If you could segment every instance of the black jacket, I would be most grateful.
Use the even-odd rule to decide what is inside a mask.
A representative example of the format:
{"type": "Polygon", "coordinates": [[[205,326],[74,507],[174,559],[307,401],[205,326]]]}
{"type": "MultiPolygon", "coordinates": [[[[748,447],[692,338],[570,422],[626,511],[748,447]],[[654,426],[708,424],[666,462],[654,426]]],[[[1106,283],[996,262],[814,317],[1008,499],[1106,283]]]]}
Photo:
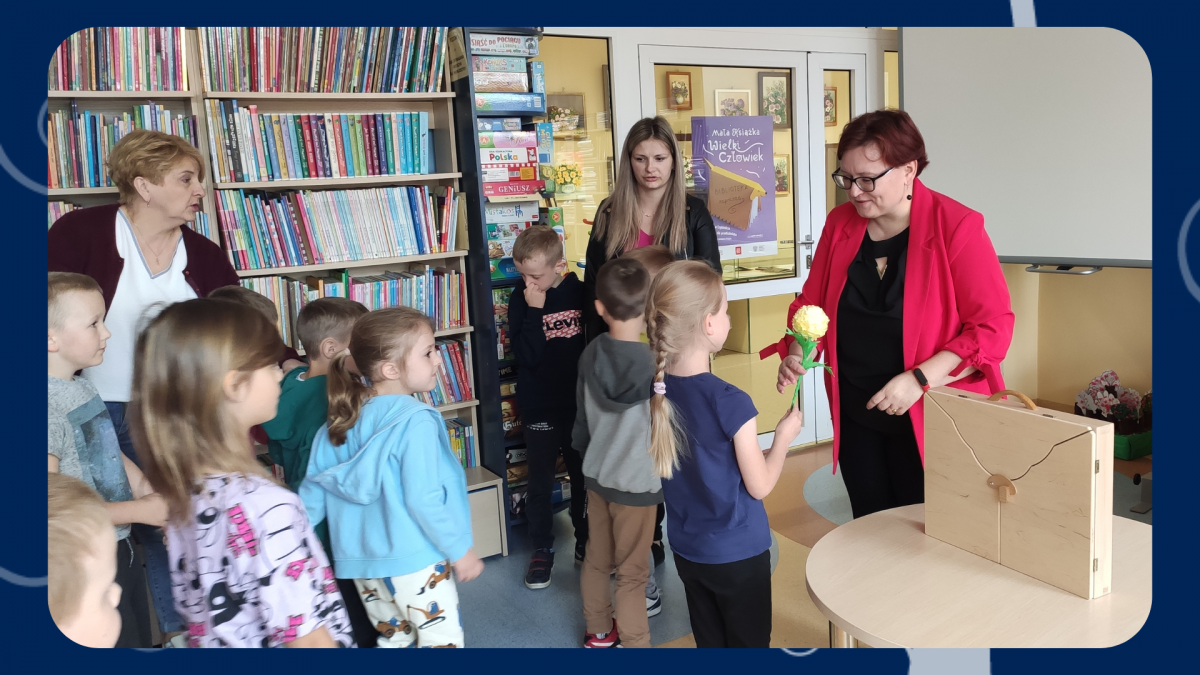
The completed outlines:
{"type": "MultiPolygon", "coordinates": [[[[714,222],[704,201],[691,195],[686,195],[686,224],[687,232],[686,247],[683,252],[675,251],[676,260],[697,259],[706,261],[718,272],[722,270],[714,222]]],[[[589,241],[586,252],[586,266],[584,272],[584,284],[587,290],[587,301],[585,305],[585,315],[587,330],[587,338],[589,342],[602,332],[607,332],[607,326],[595,311],[594,303],[596,279],[600,269],[609,259],[607,255],[607,241],[594,236],[589,241]]],[[[609,200],[605,199],[599,206],[596,213],[596,223],[609,216],[611,211],[609,200]]]]}
{"type": "Polygon", "coordinates": [[[568,273],[559,285],[547,291],[543,309],[529,307],[524,296],[525,282],[519,280],[513,290],[508,309],[510,336],[517,365],[517,406],[523,423],[544,421],[547,415],[557,412],[575,412],[578,361],[585,347],[582,312],[586,295],[583,285],[574,273],[568,273]]]}

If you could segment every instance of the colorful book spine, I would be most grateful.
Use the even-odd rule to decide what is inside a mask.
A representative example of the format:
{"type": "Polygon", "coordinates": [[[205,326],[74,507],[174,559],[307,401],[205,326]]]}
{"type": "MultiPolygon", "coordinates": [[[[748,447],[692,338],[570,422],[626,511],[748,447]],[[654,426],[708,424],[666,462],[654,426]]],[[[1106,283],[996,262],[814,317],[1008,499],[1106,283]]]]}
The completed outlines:
{"type": "MultiPolygon", "coordinates": [[[[234,101],[208,100],[206,116],[210,134],[210,154],[216,182],[264,181],[435,173],[436,150],[428,112],[406,112],[361,114],[341,113],[260,113],[256,106],[238,107],[234,101]]],[[[82,177],[98,171],[103,172],[107,148],[95,155],[93,138],[107,133],[102,115],[98,126],[89,113],[76,120],[58,115],[82,130],[83,138],[78,143],[82,177]]],[[[134,109],[135,126],[155,124],[179,132],[195,142],[194,119],[174,117],[160,107],[142,106],[134,109]]]]}
{"type": "Polygon", "coordinates": [[[458,198],[453,189],[422,186],[397,186],[354,190],[306,191],[271,194],[241,190],[217,190],[219,229],[223,236],[222,244],[235,267],[241,270],[269,269],[275,267],[429,254],[449,250],[453,243],[450,233],[455,226],[458,212],[458,198]]]}
{"type": "Polygon", "coordinates": [[[185,38],[183,27],[138,28],[124,27],[101,27],[81,30],[64,40],[55,51],[48,70],[48,89],[56,91],[83,90],[108,91],[187,91],[185,38]]]}
{"type": "MultiPolygon", "coordinates": [[[[376,27],[226,28],[198,28],[202,74],[208,91],[241,91],[350,93],[421,92],[436,91],[445,68],[447,28],[376,27]]],[[[51,62],[50,80],[66,80],[59,73],[78,62],[68,54],[51,62]]],[[[173,40],[179,63],[184,64],[183,41],[173,40]]],[[[177,69],[183,86],[175,88],[186,89],[186,67],[177,69]]],[[[76,43],[69,39],[63,46],[71,49],[76,43]]],[[[85,50],[81,47],[73,51],[85,57],[85,50]]]]}
{"type": "Polygon", "coordinates": [[[517,113],[546,114],[546,100],[544,94],[534,93],[475,93],[475,110],[479,113],[517,113]]]}

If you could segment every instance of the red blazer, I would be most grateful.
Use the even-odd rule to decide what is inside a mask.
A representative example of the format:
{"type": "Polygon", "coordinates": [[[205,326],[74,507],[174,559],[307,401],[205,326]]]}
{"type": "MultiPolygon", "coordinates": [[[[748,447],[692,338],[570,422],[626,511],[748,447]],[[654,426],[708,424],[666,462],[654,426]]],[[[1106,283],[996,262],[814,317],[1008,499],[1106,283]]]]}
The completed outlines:
{"type": "MultiPolygon", "coordinates": [[[[911,369],[945,349],[964,358],[952,375],[971,365],[977,371],[948,386],[990,394],[1004,389],[1000,367],[1011,342],[1014,321],[1008,288],[992,243],[986,233],[982,214],[926,188],[918,178],[914,183],[905,281],[903,315],[903,345],[905,369],[911,369]]],[[[789,307],[788,326],[799,306],[819,305],[830,318],[829,330],[818,346],[834,374],[825,374],[834,431],[833,460],[836,473],[840,438],[840,422],[837,347],[837,313],[849,266],[859,250],[868,220],[859,217],[851,202],[831,210],[816,249],[810,274],[801,293],[789,307]]],[[[923,463],[924,418],[922,398],[909,411],[923,463]]],[[[784,358],[793,339],[789,336],[759,352],[762,359],[775,353],[784,358]]]]}

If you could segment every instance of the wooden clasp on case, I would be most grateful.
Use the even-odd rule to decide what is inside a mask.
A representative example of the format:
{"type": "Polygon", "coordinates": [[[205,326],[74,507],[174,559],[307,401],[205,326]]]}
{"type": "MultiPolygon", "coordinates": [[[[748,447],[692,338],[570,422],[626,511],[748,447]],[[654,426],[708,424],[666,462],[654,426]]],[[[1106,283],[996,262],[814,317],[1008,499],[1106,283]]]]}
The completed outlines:
{"type": "Polygon", "coordinates": [[[1012,498],[1016,493],[1016,487],[1008,478],[1000,474],[994,474],[989,477],[988,482],[989,486],[997,490],[997,494],[999,502],[1004,503],[1010,502],[1012,498]]]}

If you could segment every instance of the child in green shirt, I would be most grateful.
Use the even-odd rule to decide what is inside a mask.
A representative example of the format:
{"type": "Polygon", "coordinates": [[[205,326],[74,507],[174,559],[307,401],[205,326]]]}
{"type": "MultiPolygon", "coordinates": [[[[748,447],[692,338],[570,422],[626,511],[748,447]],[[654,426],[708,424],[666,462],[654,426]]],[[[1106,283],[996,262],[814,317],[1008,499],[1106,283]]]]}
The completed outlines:
{"type": "Polygon", "coordinates": [[[348,348],[351,331],[357,319],[369,312],[362,304],[345,298],[328,297],[311,301],[302,308],[297,320],[297,334],[309,360],[309,366],[296,368],[286,374],[281,384],[281,391],[276,418],[262,425],[269,439],[268,450],[272,461],[283,468],[285,483],[296,491],[305,477],[312,443],[318,429],[327,422],[328,402],[326,392],[326,375],[333,358],[348,348]]]}
{"type": "MultiPolygon", "coordinates": [[[[302,308],[296,321],[296,331],[310,364],[290,370],[283,376],[276,417],[261,426],[269,439],[268,450],[272,461],[283,468],[285,482],[294,492],[298,490],[306,475],[312,443],[317,432],[327,422],[328,404],[326,389],[326,375],[334,357],[348,348],[353,327],[356,320],[369,312],[362,304],[345,298],[329,297],[311,301],[302,308]]],[[[370,622],[353,581],[338,579],[337,584],[342,594],[358,647],[371,647],[375,645],[376,631],[370,622]]],[[[328,524],[323,520],[313,524],[314,531],[328,555],[332,558],[328,524]]]]}

